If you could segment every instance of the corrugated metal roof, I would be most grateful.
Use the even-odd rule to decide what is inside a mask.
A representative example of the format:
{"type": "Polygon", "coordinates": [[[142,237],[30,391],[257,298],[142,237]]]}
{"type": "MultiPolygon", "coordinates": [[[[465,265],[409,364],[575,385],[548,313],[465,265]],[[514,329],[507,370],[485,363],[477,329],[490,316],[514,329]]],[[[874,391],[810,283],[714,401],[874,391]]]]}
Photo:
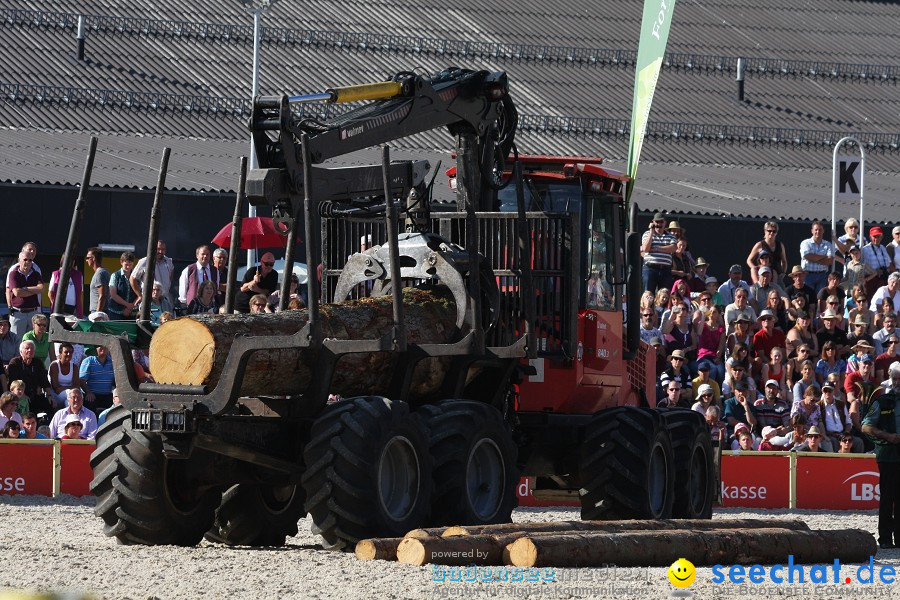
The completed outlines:
{"type": "MultiPolygon", "coordinates": [[[[704,212],[805,218],[830,189],[831,144],[844,134],[857,133],[868,143],[867,205],[889,204],[900,190],[894,173],[900,173],[900,117],[895,104],[900,76],[900,14],[891,2],[824,0],[808,6],[768,0],[707,0],[677,5],[667,57],[655,103],[637,188],[647,202],[674,202],[704,212]],[[748,58],[746,102],[735,101],[734,63],[737,57],[748,58]]],[[[9,51],[0,57],[0,180],[74,184],[79,180],[89,131],[103,133],[95,180],[99,185],[153,187],[162,146],[174,148],[169,186],[186,190],[220,190],[233,188],[238,156],[247,151],[247,101],[250,84],[251,17],[236,3],[66,0],[36,3],[0,0],[0,27],[9,51]],[[74,26],[77,14],[88,15],[87,60],[75,60],[74,26]]],[[[449,6],[442,0],[281,0],[266,13],[261,88],[263,94],[305,92],[380,79],[411,67],[432,73],[450,64],[507,71],[522,120],[518,141],[521,152],[603,155],[620,168],[626,157],[634,58],[642,0],[616,0],[600,4],[584,0],[553,6],[534,0],[460,1],[449,6]]],[[[441,131],[394,142],[397,151],[442,156],[451,149],[452,139],[441,131]]]]}

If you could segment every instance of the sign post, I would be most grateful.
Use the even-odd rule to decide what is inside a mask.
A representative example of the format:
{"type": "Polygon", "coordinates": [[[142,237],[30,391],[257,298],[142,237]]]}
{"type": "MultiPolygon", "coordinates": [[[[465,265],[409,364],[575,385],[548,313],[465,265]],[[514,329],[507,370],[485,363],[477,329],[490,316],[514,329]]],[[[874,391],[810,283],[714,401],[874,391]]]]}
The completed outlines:
{"type": "MultiPolygon", "coordinates": [[[[833,152],[833,187],[832,210],[831,214],[833,242],[836,242],[836,206],[839,199],[843,204],[859,201],[859,232],[861,244],[864,228],[864,203],[863,190],[865,163],[865,152],[862,143],[856,138],[852,136],[847,136],[838,141],[833,152]],[[845,144],[853,142],[859,150],[860,156],[854,156],[839,154],[845,144]]],[[[832,271],[835,266],[832,262],[832,271]]]]}

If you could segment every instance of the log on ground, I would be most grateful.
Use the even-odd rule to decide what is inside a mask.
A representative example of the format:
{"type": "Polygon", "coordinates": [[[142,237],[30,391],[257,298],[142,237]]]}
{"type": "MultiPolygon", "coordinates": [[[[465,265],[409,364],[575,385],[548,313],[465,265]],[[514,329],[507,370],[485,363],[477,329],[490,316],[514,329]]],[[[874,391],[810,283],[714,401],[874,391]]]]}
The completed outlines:
{"type": "Polygon", "coordinates": [[[652,530],[699,530],[776,528],[796,530],[809,530],[808,524],[798,519],[722,519],[718,520],[698,519],[670,519],[664,520],[583,521],[557,521],[537,523],[509,523],[474,526],[456,526],[446,528],[442,535],[446,537],[469,535],[492,535],[512,533],[573,532],[585,531],[614,532],[652,530]]]}
{"type": "Polygon", "coordinates": [[[373,538],[361,540],[356,544],[355,551],[355,555],[358,560],[385,560],[392,561],[397,560],[397,549],[400,543],[404,538],[373,538]]]}
{"type": "Polygon", "coordinates": [[[521,537],[507,547],[510,564],[523,567],[598,567],[608,563],[623,567],[640,566],[667,566],[680,558],[685,558],[697,566],[720,564],[782,564],[790,554],[795,564],[825,563],[830,564],[836,559],[849,563],[867,562],[877,551],[875,539],[870,533],[857,529],[805,531],[764,528],[744,531],[726,530],[702,531],[651,531],[615,533],[577,533],[521,537]]]}
{"type": "Polygon", "coordinates": [[[398,562],[420,566],[430,563],[451,566],[462,566],[475,564],[482,566],[503,565],[506,547],[524,535],[520,533],[498,535],[483,535],[417,538],[404,538],[397,548],[396,555],[398,562]]]}
{"type": "MultiPolygon", "coordinates": [[[[185,385],[205,385],[212,390],[217,384],[235,336],[278,336],[295,334],[308,323],[308,311],[304,309],[267,314],[192,315],[167,322],[156,331],[151,341],[150,356],[154,377],[158,383],[185,385]]],[[[258,350],[251,355],[241,386],[241,396],[304,394],[312,380],[318,352],[296,348],[258,350]]],[[[392,301],[391,296],[380,296],[321,306],[320,310],[323,337],[341,340],[375,340],[389,332],[393,326],[392,301]]],[[[457,340],[456,311],[452,296],[444,287],[425,289],[405,289],[403,295],[405,324],[409,343],[448,343],[457,340]]],[[[339,360],[330,392],[344,396],[383,395],[389,390],[397,357],[396,352],[350,353],[339,360]]],[[[415,368],[411,390],[412,396],[421,397],[436,392],[443,381],[449,362],[447,358],[425,358],[415,368]]]]}

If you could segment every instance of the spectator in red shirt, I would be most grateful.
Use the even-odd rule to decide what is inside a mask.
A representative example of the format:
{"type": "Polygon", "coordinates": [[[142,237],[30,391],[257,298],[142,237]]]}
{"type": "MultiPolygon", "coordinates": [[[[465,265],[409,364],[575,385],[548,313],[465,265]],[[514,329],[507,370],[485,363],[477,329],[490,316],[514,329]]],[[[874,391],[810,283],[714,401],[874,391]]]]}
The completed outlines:
{"type": "Polygon", "coordinates": [[[776,347],[784,348],[786,344],[786,338],[784,332],[775,328],[775,315],[771,310],[766,308],[761,311],[758,320],[760,325],[760,329],[753,336],[752,346],[754,354],[754,371],[761,372],[762,364],[767,362],[770,357],[772,349],[776,347]]]}
{"type": "Polygon", "coordinates": [[[875,374],[875,378],[880,381],[885,380],[889,375],[889,367],[893,362],[898,360],[898,351],[900,351],[900,337],[896,334],[891,334],[883,341],[884,352],[876,357],[874,362],[875,374]]]}

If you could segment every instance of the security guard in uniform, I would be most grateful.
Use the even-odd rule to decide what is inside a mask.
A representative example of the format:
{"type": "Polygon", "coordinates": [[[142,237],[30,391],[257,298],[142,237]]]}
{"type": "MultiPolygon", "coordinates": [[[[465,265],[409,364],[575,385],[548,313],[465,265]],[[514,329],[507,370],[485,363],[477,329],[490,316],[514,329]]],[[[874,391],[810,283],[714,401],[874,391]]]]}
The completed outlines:
{"type": "Polygon", "coordinates": [[[880,499],[878,525],[879,544],[882,549],[894,548],[900,544],[900,432],[900,413],[897,409],[897,401],[900,395],[892,392],[877,397],[872,403],[868,412],[862,422],[862,431],[875,441],[876,460],[880,474],[880,499]]]}

